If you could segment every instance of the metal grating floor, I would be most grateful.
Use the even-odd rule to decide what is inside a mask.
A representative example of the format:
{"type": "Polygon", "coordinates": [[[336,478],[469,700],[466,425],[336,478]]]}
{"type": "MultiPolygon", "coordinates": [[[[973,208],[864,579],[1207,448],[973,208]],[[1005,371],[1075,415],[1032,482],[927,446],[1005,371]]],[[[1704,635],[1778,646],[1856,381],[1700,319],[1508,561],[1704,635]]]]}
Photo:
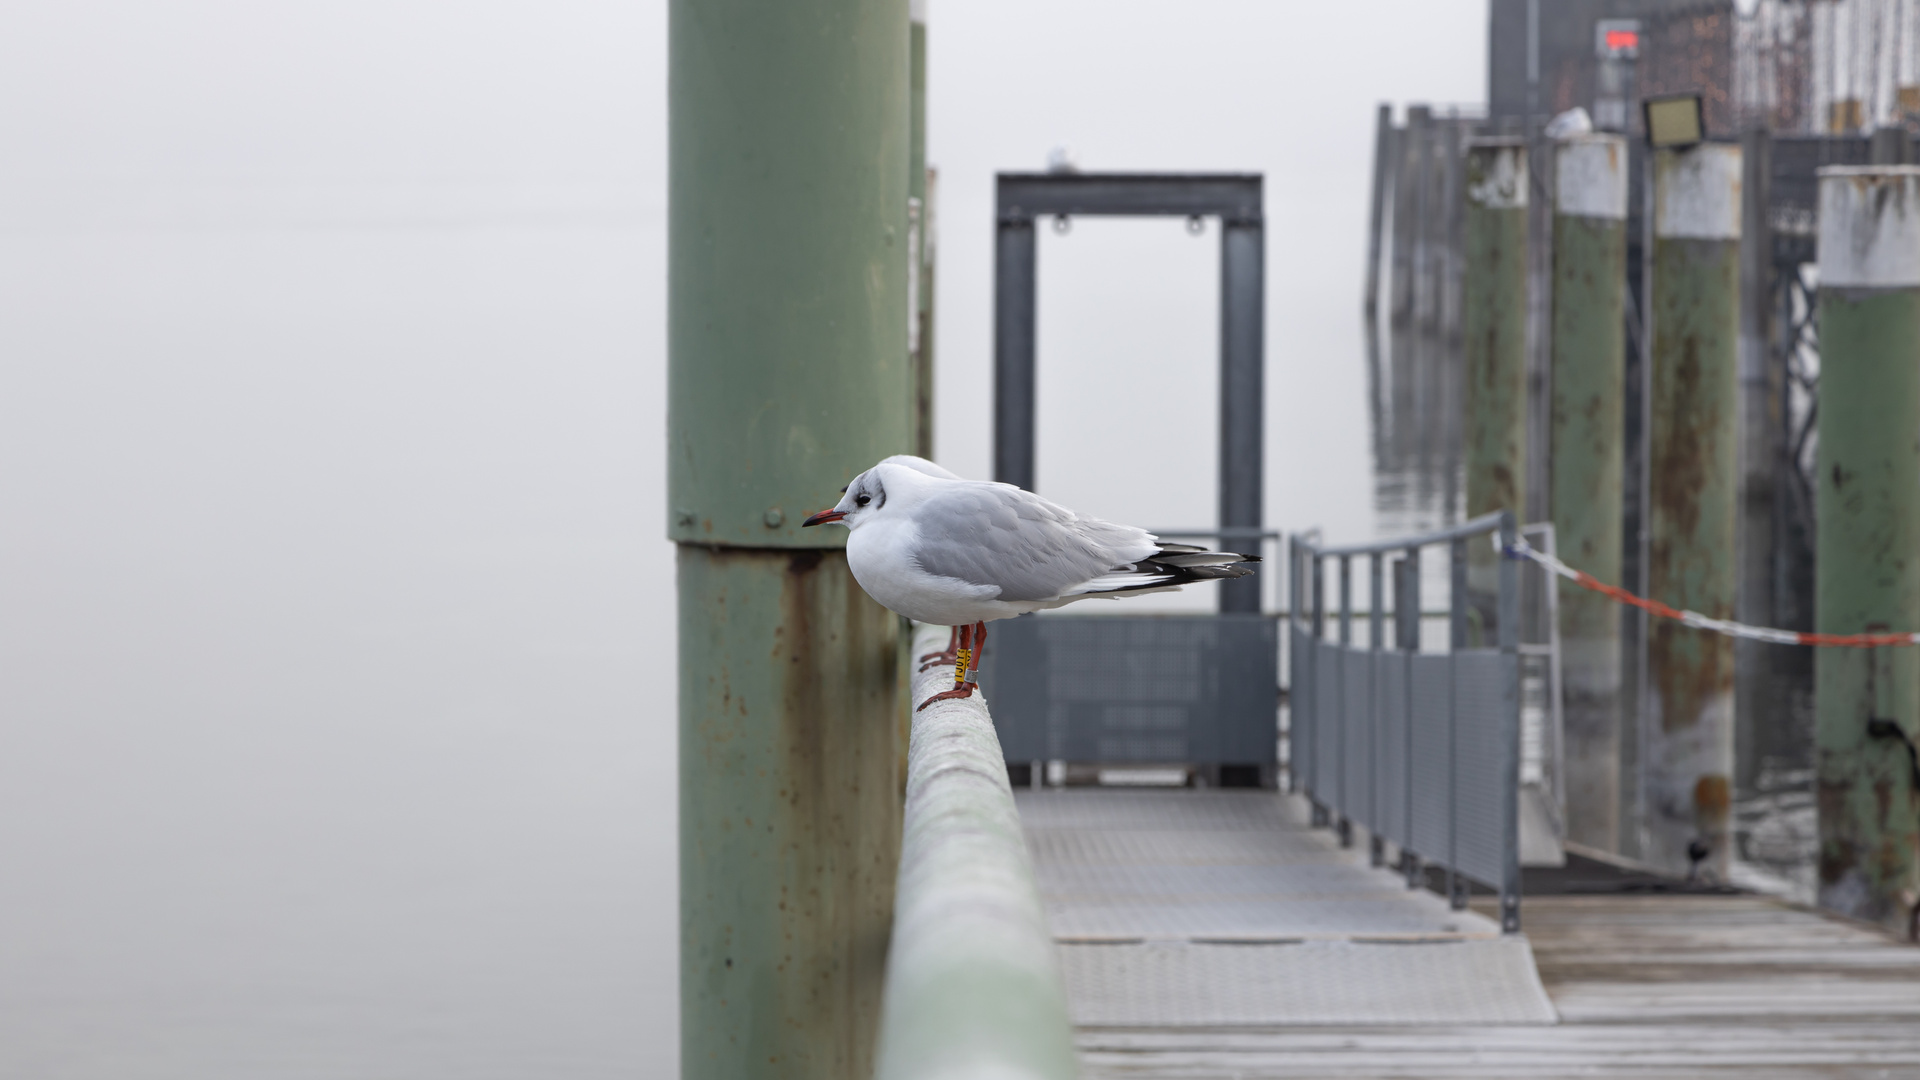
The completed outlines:
{"type": "Polygon", "coordinates": [[[1017,794],[1076,1022],[1084,1026],[1174,1026],[1318,1024],[1551,1023],[1554,1019],[1524,937],[1501,937],[1496,923],[1471,911],[1453,911],[1438,895],[1406,888],[1399,876],[1367,866],[1365,851],[1341,850],[1330,831],[1309,829],[1300,801],[1258,791],[1070,789],[1017,794]]]}

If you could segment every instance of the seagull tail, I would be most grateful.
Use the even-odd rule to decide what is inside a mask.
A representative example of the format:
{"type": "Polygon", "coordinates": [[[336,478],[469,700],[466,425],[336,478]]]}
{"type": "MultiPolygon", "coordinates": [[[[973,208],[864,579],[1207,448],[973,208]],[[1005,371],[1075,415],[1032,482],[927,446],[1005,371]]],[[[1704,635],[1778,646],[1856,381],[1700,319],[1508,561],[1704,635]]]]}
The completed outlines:
{"type": "Polygon", "coordinates": [[[1261,561],[1260,556],[1229,552],[1209,551],[1184,545],[1163,545],[1156,553],[1130,566],[1123,566],[1091,582],[1079,595],[1113,596],[1175,589],[1184,584],[1246,577],[1255,571],[1247,564],[1261,561]]]}

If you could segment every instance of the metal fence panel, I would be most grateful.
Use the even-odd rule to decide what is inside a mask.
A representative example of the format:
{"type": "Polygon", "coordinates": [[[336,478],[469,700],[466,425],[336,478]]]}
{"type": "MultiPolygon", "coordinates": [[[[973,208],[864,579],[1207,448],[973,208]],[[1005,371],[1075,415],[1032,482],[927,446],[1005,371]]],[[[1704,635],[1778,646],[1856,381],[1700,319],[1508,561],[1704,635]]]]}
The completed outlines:
{"type": "Polygon", "coordinates": [[[983,686],[992,701],[997,732],[1009,761],[1055,760],[1109,762],[1273,764],[1277,758],[1278,621],[1258,614],[1201,616],[1030,616],[993,623],[983,664],[983,686]]]}
{"type": "Polygon", "coordinates": [[[1499,888],[1504,876],[1509,820],[1516,811],[1509,779],[1515,764],[1511,758],[1516,749],[1512,722],[1518,702],[1513,699],[1517,657],[1492,649],[1470,649],[1454,653],[1455,752],[1457,787],[1458,870],[1488,886],[1499,888]]]}
{"type": "Polygon", "coordinates": [[[1408,703],[1407,658],[1404,653],[1383,653],[1376,661],[1375,731],[1377,736],[1374,785],[1379,813],[1378,831],[1396,844],[1408,847],[1407,822],[1408,793],[1407,712],[1408,703]]]}
{"type": "MultiPolygon", "coordinates": [[[[1445,530],[1387,541],[1325,549],[1305,546],[1301,565],[1319,584],[1326,559],[1340,560],[1340,625],[1344,637],[1357,613],[1350,608],[1350,559],[1401,557],[1403,566],[1419,567],[1416,557],[1399,553],[1446,542],[1453,551],[1449,653],[1366,649],[1320,641],[1303,646],[1294,686],[1303,715],[1295,753],[1309,755],[1315,800],[1342,821],[1366,826],[1373,834],[1375,861],[1387,854],[1379,841],[1393,841],[1418,864],[1444,867],[1453,904],[1466,905],[1465,882],[1476,880],[1500,892],[1503,931],[1519,931],[1518,794],[1522,756],[1522,643],[1520,574],[1512,560],[1498,563],[1498,648],[1465,648],[1472,622],[1467,597],[1467,552],[1490,534],[1502,544],[1513,543],[1518,531],[1511,513],[1498,511],[1445,530]]],[[[1410,584],[1396,587],[1396,606],[1402,616],[1417,597],[1410,584]]],[[[1396,643],[1417,648],[1415,627],[1401,624],[1396,643]]],[[[1382,568],[1375,562],[1372,596],[1380,604],[1382,568]]],[[[1383,644],[1377,624],[1371,641],[1383,644]]]]}
{"type": "Polygon", "coordinates": [[[1449,855],[1450,783],[1449,767],[1450,751],[1449,728],[1453,697],[1452,686],[1452,657],[1445,655],[1417,655],[1411,658],[1411,678],[1409,690],[1412,729],[1411,733],[1410,790],[1412,822],[1410,847],[1424,857],[1440,861],[1449,855]]]}
{"type": "Polygon", "coordinates": [[[1315,641],[1314,646],[1314,668],[1313,691],[1317,735],[1314,748],[1317,786],[1315,796],[1322,803],[1337,809],[1342,805],[1341,730],[1339,723],[1342,684],[1340,678],[1340,646],[1326,641],[1315,641]]]}
{"type": "Polygon", "coordinates": [[[1374,714],[1375,657],[1370,650],[1348,647],[1342,649],[1343,690],[1341,721],[1344,738],[1342,792],[1344,814],[1371,830],[1376,825],[1372,794],[1371,776],[1374,760],[1373,718],[1374,714]]]}

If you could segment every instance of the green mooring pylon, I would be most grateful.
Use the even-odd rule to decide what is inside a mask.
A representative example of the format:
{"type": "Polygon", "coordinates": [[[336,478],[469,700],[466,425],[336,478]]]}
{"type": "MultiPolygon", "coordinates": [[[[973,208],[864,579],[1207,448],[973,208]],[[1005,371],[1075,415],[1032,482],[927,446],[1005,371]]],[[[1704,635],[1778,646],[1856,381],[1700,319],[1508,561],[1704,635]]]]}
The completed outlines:
{"type": "MultiPolygon", "coordinates": [[[[1527,213],[1529,180],[1526,145],[1520,139],[1490,138],[1470,140],[1466,154],[1463,222],[1462,329],[1465,435],[1465,499],[1468,518],[1502,510],[1521,514],[1526,442],[1527,213]]],[[[1491,544],[1472,545],[1467,588],[1475,621],[1469,634],[1489,643],[1497,586],[1497,557],[1491,544]]]]}
{"type": "MultiPolygon", "coordinates": [[[[1619,585],[1622,571],[1625,246],[1629,151],[1623,136],[1594,133],[1561,142],[1555,148],[1551,308],[1550,515],[1560,556],[1604,582],[1619,585]]],[[[1559,611],[1564,689],[1564,789],[1567,838],[1601,850],[1618,850],[1622,666],[1620,605],[1591,591],[1570,589],[1560,592],[1559,611]]]]}
{"type": "Polygon", "coordinates": [[[669,6],[669,533],[678,544],[680,979],[682,1076],[718,1080],[844,1080],[871,1075],[901,829],[903,678],[901,621],[866,597],[848,573],[840,528],[800,529],[807,512],[834,504],[847,480],[885,455],[909,450],[908,303],[909,19],[906,0],[675,0],[669,6]]]}
{"type": "MultiPolygon", "coordinates": [[[[1653,241],[1649,277],[1648,592],[1655,601],[1725,619],[1733,618],[1736,593],[1739,274],[1741,149],[1735,144],[1704,143],[1653,152],[1653,241]]],[[[1657,618],[1649,624],[1644,761],[1646,861],[1676,874],[1695,868],[1724,881],[1731,864],[1729,831],[1733,751],[1733,639],[1657,618]]]]}
{"type": "MultiPolygon", "coordinates": [[[[1816,631],[1827,633],[1920,630],[1920,167],[1844,167],[1819,170],[1820,368],[1817,466],[1816,631]]],[[[1820,843],[1818,898],[1822,906],[1908,934],[1920,883],[1916,876],[1915,735],[1920,729],[1920,656],[1912,646],[1874,649],[1823,648],[1815,656],[1817,781],[1820,843]]]]}

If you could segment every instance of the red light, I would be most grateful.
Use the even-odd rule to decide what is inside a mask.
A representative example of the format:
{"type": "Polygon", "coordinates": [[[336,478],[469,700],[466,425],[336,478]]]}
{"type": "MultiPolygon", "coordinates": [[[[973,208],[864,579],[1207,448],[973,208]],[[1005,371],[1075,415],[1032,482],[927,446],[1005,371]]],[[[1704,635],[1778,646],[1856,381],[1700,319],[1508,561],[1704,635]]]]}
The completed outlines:
{"type": "Polygon", "coordinates": [[[1604,37],[1605,47],[1611,51],[1618,51],[1632,49],[1637,49],[1638,39],[1638,31],[1624,30],[1606,30],[1604,37]]]}

